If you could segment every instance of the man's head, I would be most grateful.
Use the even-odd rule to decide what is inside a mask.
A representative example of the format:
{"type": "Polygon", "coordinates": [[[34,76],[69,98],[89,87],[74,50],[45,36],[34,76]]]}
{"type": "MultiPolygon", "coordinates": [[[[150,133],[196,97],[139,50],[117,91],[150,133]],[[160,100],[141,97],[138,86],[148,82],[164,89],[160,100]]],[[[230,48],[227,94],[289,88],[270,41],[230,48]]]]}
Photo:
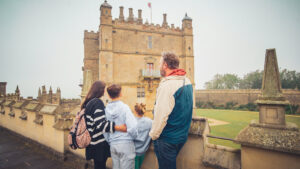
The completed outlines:
{"type": "Polygon", "coordinates": [[[107,89],[107,91],[111,99],[115,99],[120,97],[121,95],[121,86],[116,84],[114,84],[110,85],[107,89]]]}
{"type": "Polygon", "coordinates": [[[167,52],[169,53],[164,53],[161,58],[160,63],[160,70],[161,76],[165,77],[168,73],[169,72],[173,70],[173,69],[177,69],[179,66],[179,60],[178,56],[177,56],[173,53],[167,52]]]}

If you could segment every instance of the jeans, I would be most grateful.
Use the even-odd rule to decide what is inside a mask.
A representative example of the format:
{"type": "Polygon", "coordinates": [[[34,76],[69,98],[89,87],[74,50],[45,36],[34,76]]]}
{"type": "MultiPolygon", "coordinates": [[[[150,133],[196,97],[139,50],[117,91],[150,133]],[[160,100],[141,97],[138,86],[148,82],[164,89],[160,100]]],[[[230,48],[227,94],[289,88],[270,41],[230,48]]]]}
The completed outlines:
{"type": "Polygon", "coordinates": [[[111,156],[113,164],[113,169],[134,169],[135,167],[135,155],[136,157],[135,151],[135,147],[133,142],[131,143],[121,143],[113,145],[110,146],[111,152],[111,156]]]}
{"type": "Polygon", "coordinates": [[[174,144],[168,143],[162,140],[158,139],[153,142],[154,144],[154,150],[157,157],[158,162],[159,166],[159,169],[176,169],[176,158],[181,149],[185,143],[174,144]]]}

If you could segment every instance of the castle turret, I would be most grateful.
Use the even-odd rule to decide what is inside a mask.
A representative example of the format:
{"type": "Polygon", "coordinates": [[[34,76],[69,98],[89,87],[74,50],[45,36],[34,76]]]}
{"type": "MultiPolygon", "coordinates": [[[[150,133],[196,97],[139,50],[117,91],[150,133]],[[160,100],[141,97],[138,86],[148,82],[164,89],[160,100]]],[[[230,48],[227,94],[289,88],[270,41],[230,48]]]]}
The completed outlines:
{"type": "Polygon", "coordinates": [[[52,103],[53,93],[51,85],[50,87],[48,97],[48,103],[52,104],[50,103],[52,103]]]}
{"type": "Polygon", "coordinates": [[[113,78],[113,62],[112,43],[113,39],[112,38],[113,27],[112,26],[112,20],[111,11],[112,7],[108,4],[106,0],[105,1],[101,6],[100,9],[101,13],[101,17],[99,31],[99,50],[100,48],[99,57],[99,63],[107,63],[105,64],[99,64],[99,72],[101,72],[101,73],[98,78],[103,80],[106,82],[112,82],[113,78]]]}
{"type": "Polygon", "coordinates": [[[41,103],[44,103],[42,104],[47,103],[47,99],[48,101],[47,97],[47,93],[45,85],[43,85],[42,88],[42,92],[41,103]]]}
{"type": "Polygon", "coordinates": [[[39,87],[37,100],[40,101],[41,101],[42,97],[41,89],[39,87]]]}
{"type": "Polygon", "coordinates": [[[61,92],[60,88],[57,88],[56,95],[56,103],[54,104],[60,104],[61,102],[61,92]]]}
{"type": "Polygon", "coordinates": [[[17,86],[15,92],[15,99],[18,100],[20,99],[20,91],[18,85],[17,86]]]}
{"type": "MultiPolygon", "coordinates": [[[[193,33],[192,22],[192,18],[187,15],[187,13],[186,12],[185,16],[182,21],[183,39],[183,56],[180,61],[181,61],[181,66],[186,70],[187,74],[186,74],[187,76],[191,81],[193,85],[193,87],[195,87],[194,74],[194,58],[193,39],[193,33]]],[[[195,104],[195,94],[194,96],[194,106],[195,104]]]]}
{"type": "Polygon", "coordinates": [[[100,18],[100,23],[103,24],[112,24],[112,17],[111,12],[112,6],[109,4],[108,4],[106,0],[105,1],[102,5],[101,3],[100,10],[101,15],[100,18]]]}
{"type": "Polygon", "coordinates": [[[15,92],[15,94],[20,95],[20,91],[18,85],[17,86],[15,92]]]}

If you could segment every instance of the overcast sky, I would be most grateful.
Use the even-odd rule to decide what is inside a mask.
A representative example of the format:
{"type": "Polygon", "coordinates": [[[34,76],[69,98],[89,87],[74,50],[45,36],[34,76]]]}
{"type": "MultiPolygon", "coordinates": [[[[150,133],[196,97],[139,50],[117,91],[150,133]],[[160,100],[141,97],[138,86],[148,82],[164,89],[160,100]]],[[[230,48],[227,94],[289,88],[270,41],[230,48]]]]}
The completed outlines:
{"type": "MultiPolygon", "coordinates": [[[[156,24],[162,24],[163,13],[167,13],[167,21],[181,27],[181,22],[186,12],[193,19],[194,37],[195,71],[196,88],[204,88],[204,83],[212,79],[215,74],[234,73],[241,77],[247,73],[258,69],[262,70],[264,65],[265,49],[270,48],[276,48],[279,67],[300,72],[300,0],[186,0],[182,1],[166,0],[107,0],[113,6],[112,13],[114,18],[119,17],[119,6],[124,6],[124,14],[128,17],[128,8],[133,7],[135,17],[138,9],[142,9],[144,22],[147,18],[150,22],[150,11],[147,5],[148,1],[152,3],[152,21],[156,24]]],[[[38,88],[45,84],[48,91],[50,84],[55,92],[57,87],[61,87],[62,97],[69,98],[79,97],[81,89],[78,85],[82,75],[81,68],[83,64],[83,30],[97,31],[99,24],[99,8],[103,0],[0,0],[0,81],[7,81],[7,93],[14,92],[16,85],[19,85],[22,96],[37,96],[38,88]]]]}

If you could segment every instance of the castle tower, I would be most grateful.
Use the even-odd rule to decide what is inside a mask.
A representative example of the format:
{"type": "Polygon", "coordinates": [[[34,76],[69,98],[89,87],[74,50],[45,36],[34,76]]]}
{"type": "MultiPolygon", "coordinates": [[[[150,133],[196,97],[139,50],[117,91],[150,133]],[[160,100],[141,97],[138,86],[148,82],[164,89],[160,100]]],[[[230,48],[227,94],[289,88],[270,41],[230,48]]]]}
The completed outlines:
{"type": "Polygon", "coordinates": [[[194,84],[194,58],[193,39],[193,34],[192,19],[186,13],[185,16],[182,21],[183,37],[183,58],[180,60],[182,68],[184,68],[186,71],[188,76],[193,84],[194,84]]]}
{"type": "Polygon", "coordinates": [[[106,82],[112,82],[113,80],[113,58],[112,47],[113,43],[112,34],[112,16],[111,14],[112,6],[108,4],[106,0],[105,1],[101,6],[100,9],[101,16],[100,16],[99,37],[99,50],[100,48],[99,57],[99,76],[98,78],[106,82]]]}
{"type": "MultiPolygon", "coordinates": [[[[167,21],[167,14],[164,14],[162,24],[143,23],[142,10],[138,10],[137,18],[134,18],[133,9],[129,8],[129,12],[128,16],[124,16],[124,7],[120,6],[120,12],[117,19],[112,20],[112,6],[106,1],[100,5],[100,23],[98,32],[88,31],[84,31],[84,60],[83,73],[82,98],[85,97],[91,85],[97,80],[103,80],[108,86],[112,83],[116,83],[122,85],[123,99],[131,108],[138,102],[142,102],[147,105],[147,112],[151,113],[155,100],[156,92],[160,79],[159,62],[163,52],[173,52],[180,57],[180,68],[184,68],[187,72],[187,75],[191,80],[194,86],[194,67],[193,38],[192,19],[186,15],[182,21],[182,28],[176,27],[172,24],[169,25],[167,21]]],[[[109,100],[106,94],[102,99],[106,104],[109,100]]]]}

